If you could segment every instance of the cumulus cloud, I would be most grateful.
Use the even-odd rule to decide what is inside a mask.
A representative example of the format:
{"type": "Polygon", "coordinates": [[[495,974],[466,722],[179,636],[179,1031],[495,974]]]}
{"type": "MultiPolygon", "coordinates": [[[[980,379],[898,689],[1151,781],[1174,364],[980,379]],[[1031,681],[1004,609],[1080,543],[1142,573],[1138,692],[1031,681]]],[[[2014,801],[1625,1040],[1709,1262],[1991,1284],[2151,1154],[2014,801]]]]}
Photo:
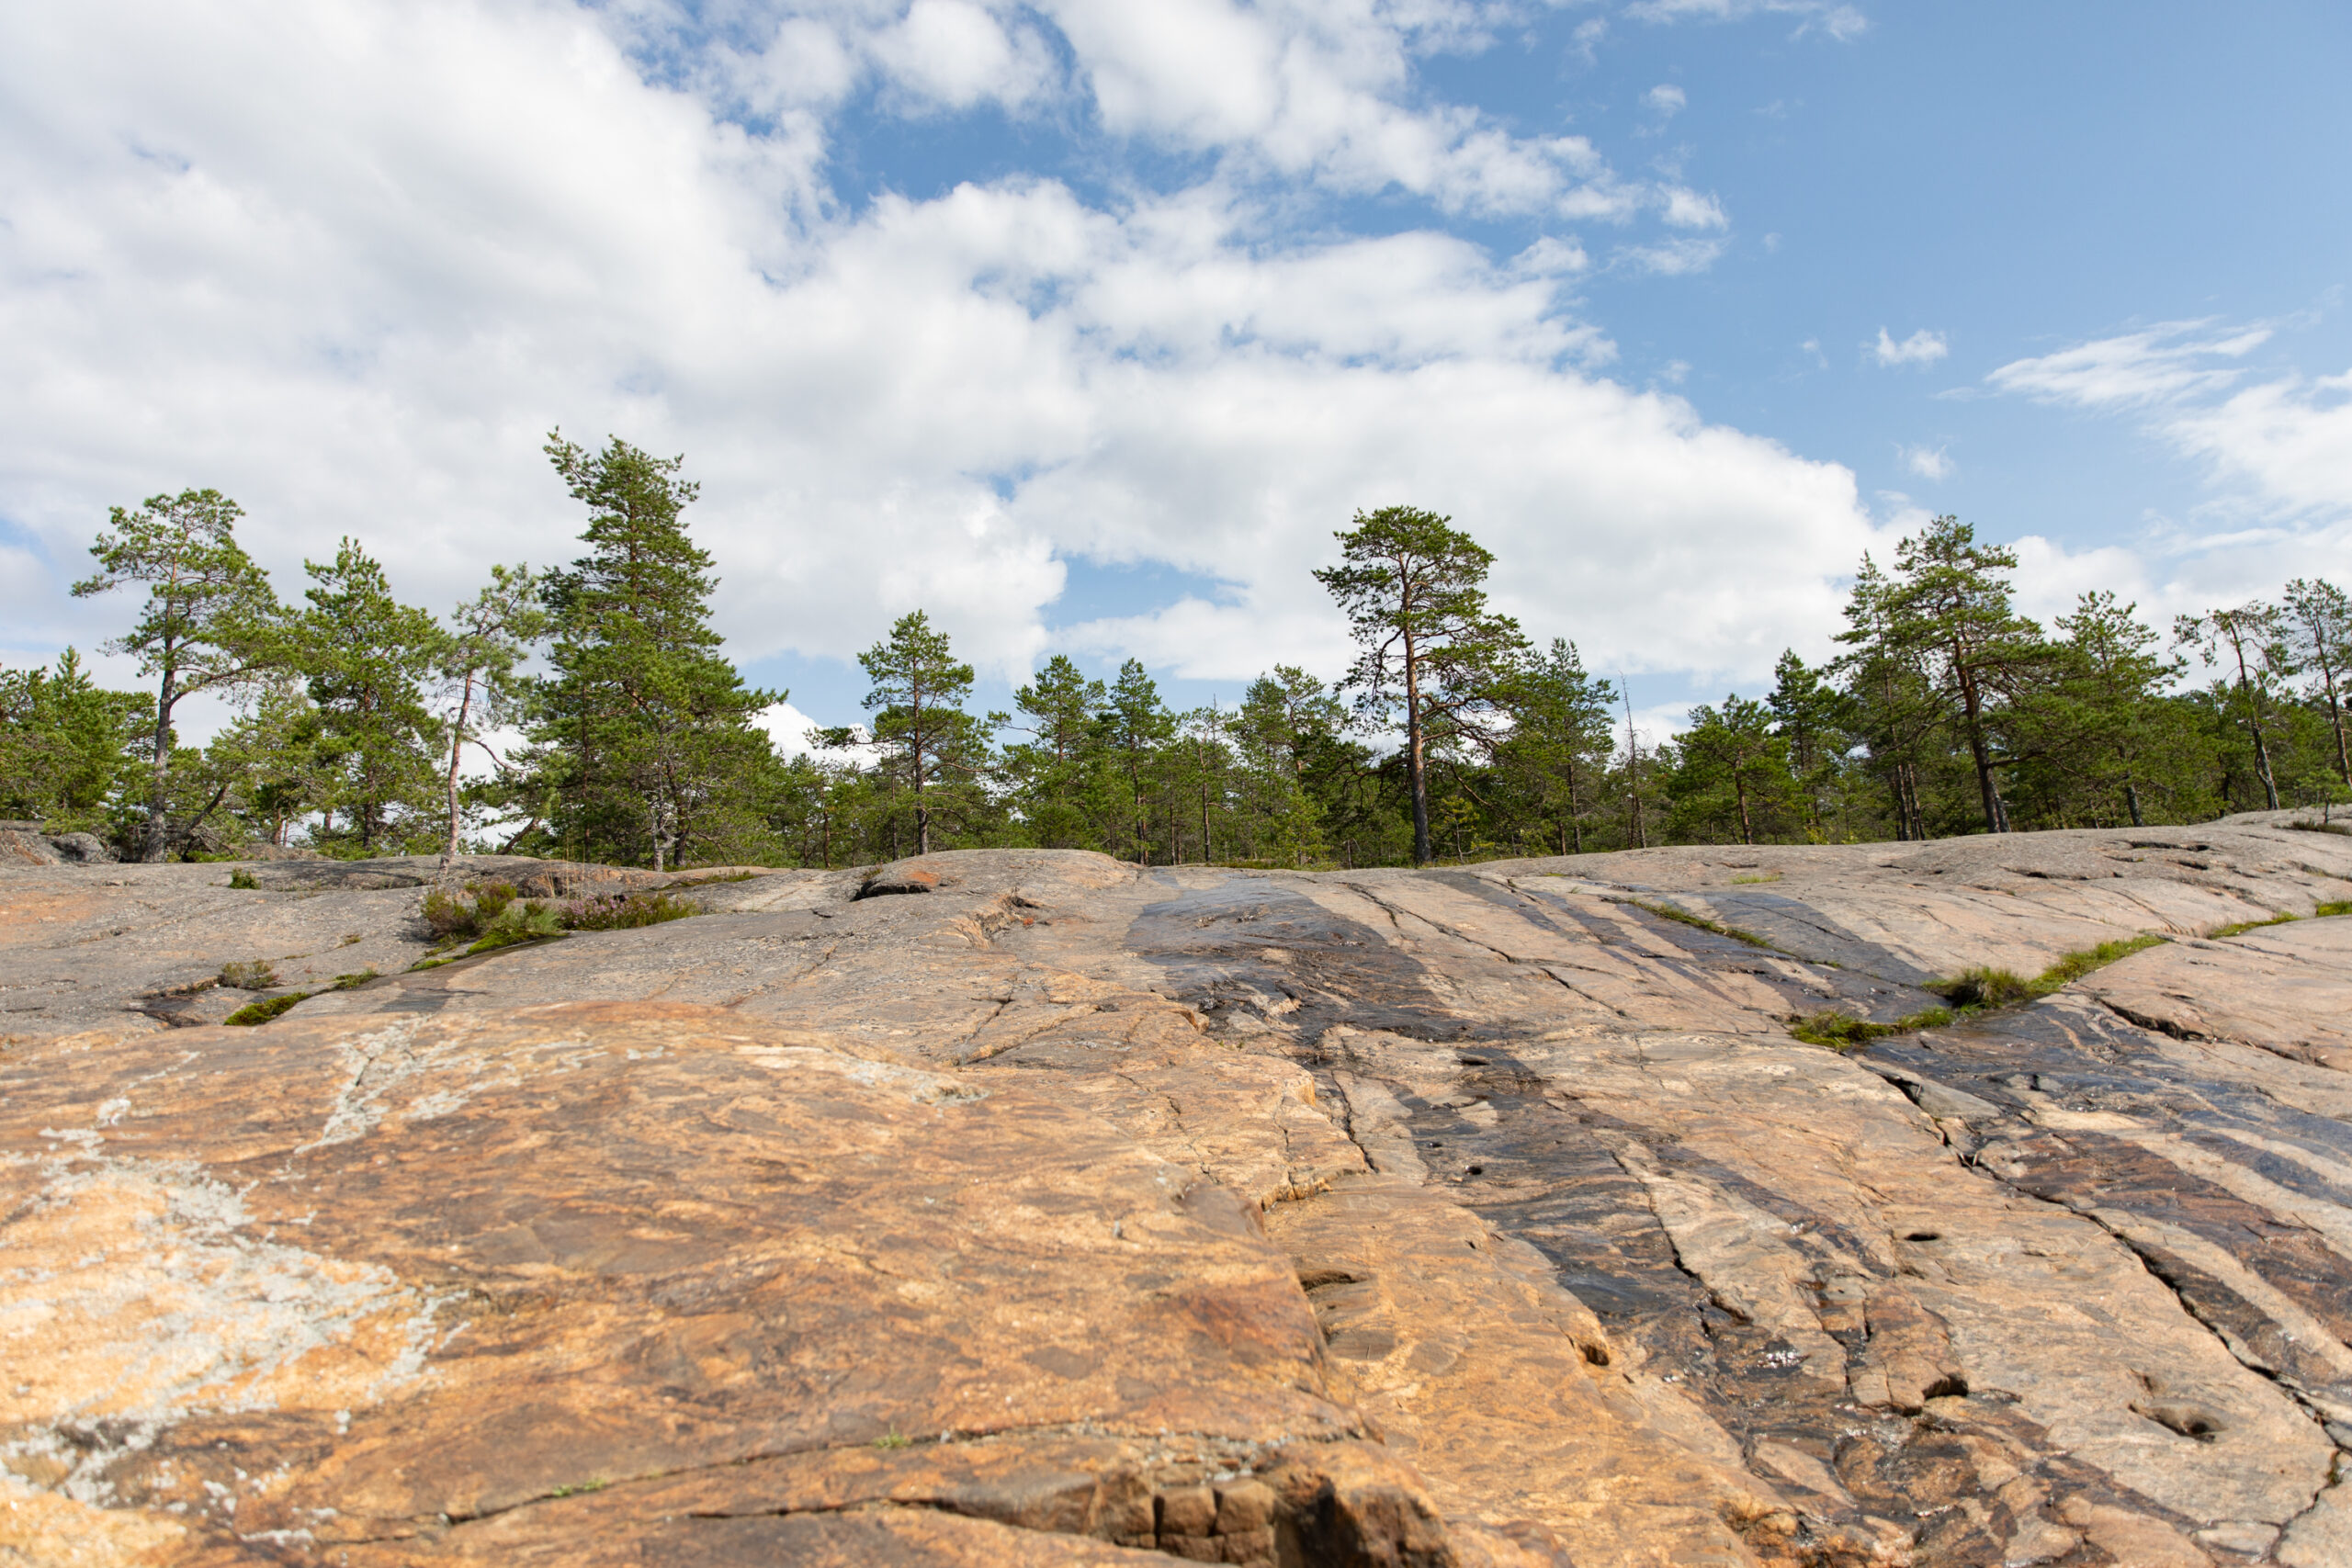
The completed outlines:
{"type": "MultiPolygon", "coordinates": [[[[1287,239],[1269,231],[1248,183],[1216,175],[1177,193],[1091,204],[1055,181],[1014,179],[844,210],[823,183],[826,102],[918,8],[799,17],[800,75],[763,64],[776,117],[756,134],[716,107],[707,83],[652,83],[598,17],[555,4],[260,0],[232,17],[120,3],[17,10],[0,28],[0,96],[23,133],[0,140],[0,328],[12,354],[0,390],[0,516],[19,531],[0,558],[0,610],[27,650],[98,640],[125,608],[62,595],[107,506],[191,484],[219,485],[248,507],[244,536],[287,590],[345,532],[383,558],[404,598],[446,608],[497,561],[569,559],[581,520],[537,451],[548,427],[684,454],[705,491],[689,519],[719,564],[718,619],[737,657],[854,654],[904,610],[923,606],[991,673],[1020,674],[1043,652],[1069,559],[1169,562],[1227,586],[1219,596],[1081,629],[1082,645],[1237,680],[1281,659],[1334,671],[1345,638],[1306,577],[1353,510],[1403,500],[1453,513],[1509,562],[1506,604],[1539,634],[1576,635],[1596,659],[1757,675],[1778,649],[1835,621],[1832,588],[1872,535],[1849,474],[1601,377],[1611,345],[1563,306],[1558,281],[1587,265],[1575,240],[1547,240],[1507,262],[1438,231],[1287,239]]],[[[889,68],[943,102],[1023,79],[1017,15],[941,4],[933,21],[1003,68],[962,77],[918,50],[889,68]]],[[[1278,51],[1267,75],[1219,109],[1208,85],[1133,85],[1135,123],[1229,112],[1278,145],[1302,77],[1278,51]]],[[[1685,271],[1712,260],[1721,239],[1685,237],[1631,265],[1685,271]]],[[[1541,161],[1599,189],[1607,173],[1587,148],[1541,161]]],[[[1475,130],[1417,144],[1442,160],[1478,145],[1475,130]]],[[[1210,29],[1264,18],[1200,0],[1210,29]]],[[[1493,144],[1506,173],[1522,144],[1493,144]]]]}
{"type": "Polygon", "coordinates": [[[1645,105],[1662,118],[1670,118],[1687,106],[1687,95],[1681,87],[1668,84],[1662,84],[1649,89],[1642,97],[1645,105]]]}
{"type": "Polygon", "coordinates": [[[1931,365],[1946,357],[1950,349],[1944,334],[1923,329],[1900,341],[1894,340],[1885,327],[1881,327],[1874,344],[1866,344],[1879,366],[1891,367],[1913,365],[1931,365]]]}

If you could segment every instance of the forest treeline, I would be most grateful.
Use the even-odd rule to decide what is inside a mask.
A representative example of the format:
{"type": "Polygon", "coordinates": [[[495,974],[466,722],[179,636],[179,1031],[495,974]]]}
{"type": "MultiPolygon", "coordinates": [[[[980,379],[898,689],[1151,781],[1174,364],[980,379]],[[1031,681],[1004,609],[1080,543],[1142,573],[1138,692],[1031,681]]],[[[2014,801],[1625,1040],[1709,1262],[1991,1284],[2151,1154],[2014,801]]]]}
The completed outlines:
{"type": "Polygon", "coordinates": [[[288,603],[237,542],[235,502],[202,490],[114,510],[74,593],[123,604],[130,624],[105,650],[138,659],[144,690],[104,690],[70,649],[52,667],[0,671],[0,815],[107,836],[127,858],[218,855],[260,841],[345,855],[489,851],[641,864],[860,864],[945,847],[1086,847],[1134,861],[1317,867],[1589,852],[1668,843],[1855,841],[2060,827],[2195,822],[2235,810],[2352,799],[2342,687],[2352,658],[2352,600],[2326,581],[2297,580],[2278,598],[2182,617],[2162,633],[2109,592],[2090,592],[2047,628],[2014,609],[2015,556],[1946,516],[1858,570],[1835,657],[1816,666],[1784,652],[1770,690],[1698,706],[1669,743],[1644,745],[1621,686],[1586,668],[1573,641],[1535,642],[1487,603],[1494,557],[1447,518],[1405,506],[1356,515],[1317,581],[1349,618],[1359,657],[1336,687],[1290,665],[1268,669],[1232,704],[1177,711],[1136,660],[1102,680],[1055,654],[1001,712],[973,712],[974,672],[921,610],[905,615],[865,655],[867,723],[818,732],[812,754],[780,755],[757,721],[784,694],[747,687],[709,622],[713,558],[691,540],[681,458],[657,458],[616,438],[593,452],[554,434],[546,448],[557,476],[588,513],[580,558],[557,570],[492,567],[480,591],[445,617],[399,601],[380,564],[347,537],[288,603]],[[201,748],[179,743],[178,711],[199,693],[228,698],[236,716],[201,748]]]}

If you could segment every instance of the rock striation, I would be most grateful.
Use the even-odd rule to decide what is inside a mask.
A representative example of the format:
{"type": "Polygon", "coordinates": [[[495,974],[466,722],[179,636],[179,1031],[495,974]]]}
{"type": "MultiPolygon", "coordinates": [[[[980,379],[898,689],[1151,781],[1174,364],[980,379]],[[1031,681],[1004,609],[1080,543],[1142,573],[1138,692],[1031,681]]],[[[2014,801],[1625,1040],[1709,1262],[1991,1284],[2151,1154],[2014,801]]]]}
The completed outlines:
{"type": "Polygon", "coordinates": [[[673,876],[489,859],[458,869],[547,897],[692,881],[700,918],[538,942],[419,970],[431,861],[0,868],[0,1550],[39,1562],[1580,1564],[2344,1564],[2352,1552],[2352,841],[2264,817],[2201,827],[1866,846],[1675,849],[1420,870],[1301,874],[1132,866],[1076,852],[968,852],[853,872],[673,876]],[[1941,982],[1984,968],[2031,978],[2063,965],[2036,998],[1936,1021],[1941,982]],[[263,963],[294,1007],[260,1027],[227,1027],[222,966],[263,963]],[[1792,1021],[1826,1013],[1861,1022],[1842,1052],[1792,1036],[1792,1021]],[[2067,957],[2147,932],[2169,939],[2093,968],[2067,957]]]}

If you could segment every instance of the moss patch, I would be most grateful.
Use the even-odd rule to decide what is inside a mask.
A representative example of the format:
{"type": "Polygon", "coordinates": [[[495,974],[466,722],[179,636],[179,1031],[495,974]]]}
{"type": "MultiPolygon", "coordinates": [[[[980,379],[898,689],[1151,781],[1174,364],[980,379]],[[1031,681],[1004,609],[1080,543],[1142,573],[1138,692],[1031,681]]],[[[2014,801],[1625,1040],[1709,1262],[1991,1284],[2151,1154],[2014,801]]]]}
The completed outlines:
{"type": "Polygon", "coordinates": [[[294,992],[254,1002],[230,1014],[223,1021],[227,1025],[248,1026],[265,1023],[281,1015],[311,994],[308,992],[294,992]]]}

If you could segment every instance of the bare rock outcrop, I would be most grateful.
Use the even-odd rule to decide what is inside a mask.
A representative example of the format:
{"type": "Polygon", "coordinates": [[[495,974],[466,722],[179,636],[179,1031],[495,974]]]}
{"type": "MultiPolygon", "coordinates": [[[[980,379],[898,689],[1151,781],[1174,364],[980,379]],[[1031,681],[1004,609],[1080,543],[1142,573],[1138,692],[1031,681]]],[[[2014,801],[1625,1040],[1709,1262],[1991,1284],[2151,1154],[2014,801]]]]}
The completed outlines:
{"type": "MultiPolygon", "coordinates": [[[[0,869],[0,1547],[33,1562],[1542,1564],[2344,1562],[2352,1402],[2352,841],[2261,821],[1906,845],[1671,850],[1424,870],[1303,874],[1131,866],[1078,852],[981,851],[867,869],[698,882],[701,918],[527,945],[419,971],[424,863],[271,862],[234,889],[221,865],[0,869]],[[2018,1004],[1906,1029],[1963,969],[2039,975],[2072,954],[2147,932],[2169,938],[2018,1004]],[[259,1028],[217,1028],[202,981],[256,958],[311,997],[259,1028]],[[1792,1020],[1832,1011],[1883,1028],[1845,1053],[1792,1038],[1792,1020]]],[[[466,865],[550,896],[652,884],[645,874],[530,862],[466,865]]]]}

